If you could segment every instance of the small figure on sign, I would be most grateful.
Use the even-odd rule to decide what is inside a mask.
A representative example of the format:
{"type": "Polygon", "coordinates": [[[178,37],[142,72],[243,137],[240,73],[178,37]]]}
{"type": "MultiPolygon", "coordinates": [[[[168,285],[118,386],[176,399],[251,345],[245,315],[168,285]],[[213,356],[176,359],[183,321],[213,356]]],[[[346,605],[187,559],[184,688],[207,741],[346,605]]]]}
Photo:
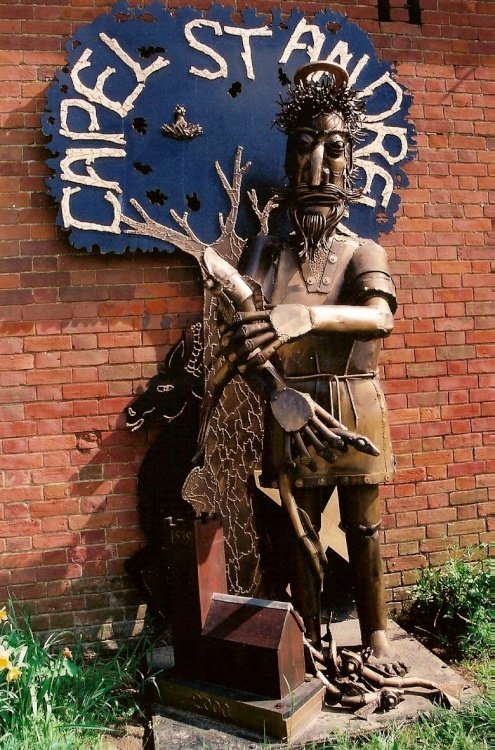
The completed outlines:
{"type": "Polygon", "coordinates": [[[165,124],[161,127],[161,131],[164,136],[180,140],[189,140],[201,135],[203,132],[201,125],[188,123],[185,118],[186,110],[183,106],[177,104],[174,114],[174,124],[165,124]]]}

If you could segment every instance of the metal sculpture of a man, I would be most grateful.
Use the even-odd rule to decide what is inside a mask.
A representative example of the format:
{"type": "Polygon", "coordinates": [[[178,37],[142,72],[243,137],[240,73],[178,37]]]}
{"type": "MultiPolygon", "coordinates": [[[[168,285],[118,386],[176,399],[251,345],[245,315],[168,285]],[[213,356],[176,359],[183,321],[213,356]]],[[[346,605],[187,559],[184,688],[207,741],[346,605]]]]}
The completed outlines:
{"type": "Polygon", "coordinates": [[[378,534],[380,515],[378,484],[392,479],[394,468],[385,403],[379,381],[377,361],[382,339],[390,334],[397,301],[384,250],[373,241],[340,233],[338,224],[360,193],[352,187],[352,150],[361,126],[363,102],[349,86],[346,72],[337,65],[317,61],[299,69],[275,123],[287,134],[285,169],[289,183],[283,198],[294,230],[289,243],[274,235],[260,235],[247,245],[237,270],[260,286],[265,300],[264,310],[237,313],[222,339],[224,354],[250,382],[267,362],[276,370],[285,386],[270,395],[265,424],[261,482],[267,487],[277,486],[293,522],[296,538],[287,543],[287,554],[293,554],[291,596],[304,621],[308,637],[317,649],[320,645],[320,596],[324,553],[317,542],[322,510],[335,486],[338,492],[342,526],[346,534],[363,643],[381,663],[394,660],[387,636],[383,573],[378,534]],[[323,416],[332,415],[338,424],[330,429],[323,416]],[[313,421],[304,416],[304,397],[313,421]]]}

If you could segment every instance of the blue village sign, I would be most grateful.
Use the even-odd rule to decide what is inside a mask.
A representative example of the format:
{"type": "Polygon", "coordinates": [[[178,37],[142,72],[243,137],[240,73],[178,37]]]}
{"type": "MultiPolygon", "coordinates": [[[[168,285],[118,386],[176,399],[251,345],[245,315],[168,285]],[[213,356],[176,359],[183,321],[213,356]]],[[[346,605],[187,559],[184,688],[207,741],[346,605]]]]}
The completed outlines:
{"type": "MultiPolygon", "coordinates": [[[[366,117],[361,141],[354,153],[358,185],[365,188],[360,203],[353,206],[342,231],[376,239],[379,232],[390,232],[400,200],[394,189],[408,184],[402,168],[413,156],[414,128],[407,116],[412,99],[395,79],[390,65],[378,59],[367,33],[336,12],[322,11],[309,21],[297,10],[287,18],[274,9],[270,22],[250,9],[241,15],[230,8],[214,5],[206,14],[188,7],[171,12],[157,4],[138,10],[119,2],[111,11],[78,30],[68,45],[68,63],[50,88],[43,126],[52,154],[47,163],[53,171],[48,187],[59,205],[58,223],[67,230],[74,247],[107,251],[174,249],[166,233],[148,232],[150,225],[179,228],[211,244],[219,237],[222,217],[227,215],[233,199],[230,178],[235,161],[243,176],[239,192],[238,233],[245,237],[257,232],[256,213],[284,184],[285,136],[272,124],[278,110],[277,101],[301,64],[318,59],[336,62],[348,71],[351,84],[366,96],[366,117]],[[249,168],[239,168],[240,145],[249,168]],[[142,230],[130,235],[129,228],[139,220],[142,230]]],[[[284,224],[283,211],[274,210],[272,217],[278,232],[284,224]]]]}

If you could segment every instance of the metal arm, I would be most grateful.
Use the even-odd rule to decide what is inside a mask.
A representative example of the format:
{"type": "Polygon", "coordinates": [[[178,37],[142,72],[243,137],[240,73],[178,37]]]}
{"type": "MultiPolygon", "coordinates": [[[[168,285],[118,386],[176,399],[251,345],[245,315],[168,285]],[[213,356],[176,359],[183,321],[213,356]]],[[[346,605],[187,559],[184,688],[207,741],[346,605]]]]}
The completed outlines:
{"type": "Polygon", "coordinates": [[[310,316],[314,331],[327,331],[352,334],[358,338],[379,338],[387,336],[393,331],[393,316],[386,300],[380,297],[372,297],[362,306],[333,305],[323,306],[317,306],[309,308],[310,316]]]}
{"type": "Polygon", "coordinates": [[[364,340],[389,336],[393,327],[393,316],[386,300],[377,296],[370,298],[363,306],[337,305],[329,305],[308,307],[301,304],[285,304],[277,305],[271,310],[240,312],[235,315],[233,328],[222,337],[222,344],[230,362],[237,362],[240,373],[267,362],[284,343],[294,340],[310,332],[328,332],[349,334],[355,338],[364,340]],[[256,351],[256,356],[251,355],[256,351]]]}

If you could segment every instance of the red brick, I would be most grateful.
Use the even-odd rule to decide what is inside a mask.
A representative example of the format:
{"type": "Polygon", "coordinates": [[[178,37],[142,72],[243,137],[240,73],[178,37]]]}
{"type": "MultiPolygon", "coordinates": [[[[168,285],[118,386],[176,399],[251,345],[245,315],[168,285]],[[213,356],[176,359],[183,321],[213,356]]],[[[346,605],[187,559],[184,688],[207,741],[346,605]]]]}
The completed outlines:
{"type": "Polygon", "coordinates": [[[78,383],[80,384],[63,385],[63,395],[65,399],[71,399],[75,398],[79,399],[86,398],[104,397],[107,393],[107,387],[106,383],[78,383]]]}
{"type": "Polygon", "coordinates": [[[458,521],[448,524],[448,532],[449,536],[457,534],[464,534],[476,532],[481,532],[485,530],[485,524],[483,519],[470,519],[466,520],[458,521]]]}
{"type": "Polygon", "coordinates": [[[396,571],[410,570],[419,568],[423,567],[426,563],[426,559],[424,555],[418,554],[420,555],[410,555],[399,559],[389,560],[388,567],[391,572],[396,571]]]}
{"type": "Polygon", "coordinates": [[[28,373],[27,378],[28,385],[45,384],[55,384],[71,382],[72,380],[72,369],[59,367],[58,368],[38,370],[35,370],[28,373]]]}
{"type": "Polygon", "coordinates": [[[26,337],[24,340],[25,351],[29,351],[44,352],[48,350],[57,350],[57,351],[71,348],[71,340],[69,336],[38,336],[34,337],[26,337]]]}

